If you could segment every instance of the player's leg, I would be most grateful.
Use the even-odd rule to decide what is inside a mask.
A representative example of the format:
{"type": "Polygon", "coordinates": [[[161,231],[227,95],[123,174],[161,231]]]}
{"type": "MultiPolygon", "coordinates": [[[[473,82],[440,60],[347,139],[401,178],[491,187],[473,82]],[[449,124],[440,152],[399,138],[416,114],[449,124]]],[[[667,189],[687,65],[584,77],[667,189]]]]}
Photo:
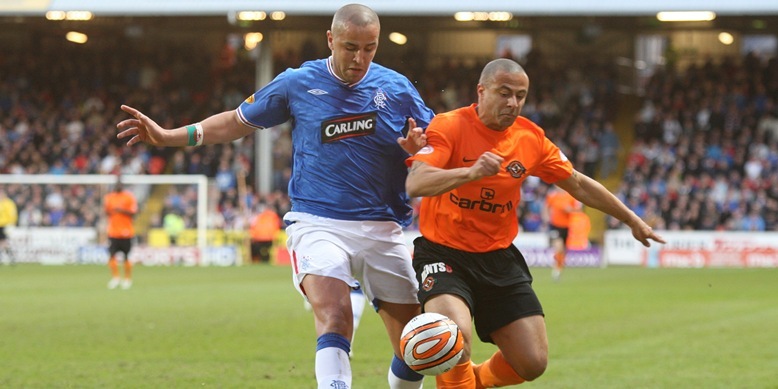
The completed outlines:
{"type": "Polygon", "coordinates": [[[119,251],[117,240],[113,238],[109,238],[109,255],[108,266],[111,273],[111,279],[107,286],[110,289],[114,289],[119,286],[121,281],[120,277],[120,273],[118,264],[117,255],[116,255],[119,251]]]}
{"type": "Polygon", "coordinates": [[[420,313],[420,309],[418,304],[405,304],[391,303],[380,301],[378,312],[383,321],[394,351],[393,357],[388,374],[389,387],[392,389],[417,389],[422,387],[424,377],[411,369],[404,361],[399,349],[399,343],[404,326],[414,317],[420,313]]]}
{"type": "Polygon", "coordinates": [[[544,372],[547,364],[548,347],[542,306],[531,285],[532,278],[523,256],[515,247],[511,246],[505,250],[501,250],[480,257],[484,270],[473,275],[478,277],[474,284],[476,300],[474,307],[475,328],[481,341],[495,343],[500,350],[485,362],[476,366],[477,388],[513,385],[526,381],[534,380],[544,372]]]}
{"type": "MultiPolygon", "coordinates": [[[[8,260],[11,266],[15,265],[16,259],[14,254],[11,248],[11,245],[8,239],[8,236],[4,226],[0,228],[0,252],[4,253],[8,260]]],[[[0,265],[3,262],[2,257],[0,257],[0,265]]]]}
{"type": "MultiPolygon", "coordinates": [[[[351,340],[351,349],[349,353],[349,357],[353,358],[354,351],[353,346],[359,324],[365,308],[366,297],[360,288],[350,290],[350,296],[352,309],[353,325],[351,340]]],[[[304,309],[309,312],[313,311],[310,303],[307,299],[304,299],[304,309]]]]}
{"type": "Polygon", "coordinates": [[[351,275],[351,260],[339,233],[334,226],[336,222],[331,225],[320,225],[315,222],[299,221],[287,227],[287,246],[292,258],[293,279],[295,287],[311,306],[314,316],[317,339],[315,362],[315,372],[319,388],[351,388],[352,375],[349,358],[350,342],[353,331],[353,323],[350,290],[360,285],[351,275]]]}
{"type": "Polygon", "coordinates": [[[495,343],[499,349],[490,359],[476,366],[477,387],[495,387],[513,385],[539,377],[546,370],[548,355],[548,346],[545,323],[541,305],[529,282],[524,282],[506,288],[491,296],[486,296],[478,302],[479,306],[476,312],[476,327],[479,337],[482,341],[495,343]]]}
{"type": "Polygon", "coordinates": [[[565,238],[566,238],[560,229],[555,228],[554,234],[552,235],[551,244],[554,254],[554,261],[552,264],[552,277],[556,282],[560,279],[562,271],[564,266],[566,253],[565,250],[565,238]]]}
{"type": "Polygon", "coordinates": [[[251,241],[250,245],[251,257],[251,262],[252,264],[256,264],[261,262],[261,243],[258,241],[251,241]]]}
{"type": "Polygon", "coordinates": [[[16,262],[16,258],[14,253],[8,240],[5,240],[5,247],[6,253],[9,259],[10,266],[14,266],[16,262]]]}
{"type": "Polygon", "coordinates": [[[464,342],[464,351],[458,363],[450,370],[440,375],[436,376],[436,387],[439,389],[452,389],[457,388],[466,389],[473,388],[476,384],[476,380],[470,358],[472,345],[472,319],[470,309],[468,304],[464,299],[459,296],[451,294],[439,294],[431,297],[425,301],[424,308],[424,312],[434,312],[442,314],[453,320],[457,325],[462,333],[464,342]]]}
{"type": "Polygon", "coordinates": [[[124,278],[121,284],[122,289],[127,289],[131,288],[132,284],[132,275],[133,265],[130,259],[129,254],[131,250],[131,239],[127,239],[122,242],[121,252],[123,253],[123,262],[124,278]]]}
{"type": "MultiPolygon", "coordinates": [[[[10,250],[10,245],[6,239],[0,239],[0,255],[7,257],[10,266],[15,264],[15,258],[13,253],[11,249],[10,250]]],[[[0,264],[4,263],[3,262],[2,256],[0,256],[0,264]]]]}
{"type": "Polygon", "coordinates": [[[350,341],[353,331],[353,325],[351,301],[349,296],[351,287],[339,279],[316,275],[306,275],[301,285],[306,294],[314,315],[317,338],[317,344],[315,360],[315,370],[319,388],[339,387],[338,384],[346,384],[345,388],[350,388],[352,379],[349,359],[350,341]]]}
{"type": "Polygon", "coordinates": [[[359,250],[354,263],[358,266],[356,271],[361,271],[363,282],[362,288],[369,301],[374,302],[385,327],[394,351],[387,377],[390,389],[417,389],[422,386],[424,377],[411,369],[404,361],[399,349],[399,344],[402,330],[409,320],[421,313],[417,298],[418,287],[411,261],[410,254],[400,227],[397,223],[381,222],[379,223],[370,223],[366,229],[374,233],[369,236],[365,236],[354,244],[362,245],[359,250]]]}
{"type": "Polygon", "coordinates": [[[273,243],[272,241],[262,241],[264,242],[260,242],[259,255],[259,259],[261,263],[270,263],[271,256],[271,252],[273,243]]]}
{"type": "Polygon", "coordinates": [[[492,339],[500,349],[489,359],[477,367],[480,387],[497,387],[515,385],[525,381],[531,381],[543,374],[547,366],[548,354],[548,347],[546,329],[543,316],[535,315],[517,320],[491,333],[492,339]]]}
{"type": "Polygon", "coordinates": [[[365,308],[365,304],[366,298],[360,287],[356,289],[352,289],[350,293],[351,307],[352,307],[353,327],[351,341],[352,349],[350,353],[350,357],[353,357],[353,346],[357,330],[363,314],[365,308]]]}

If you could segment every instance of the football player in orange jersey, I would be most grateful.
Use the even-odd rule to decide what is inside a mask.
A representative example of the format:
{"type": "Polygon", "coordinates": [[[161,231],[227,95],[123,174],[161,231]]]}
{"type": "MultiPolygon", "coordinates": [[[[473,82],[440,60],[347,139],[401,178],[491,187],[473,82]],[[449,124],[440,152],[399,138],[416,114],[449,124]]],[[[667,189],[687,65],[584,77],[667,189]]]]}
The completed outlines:
{"type": "Polygon", "coordinates": [[[425,312],[441,313],[454,320],[464,333],[465,351],[456,367],[436,377],[437,388],[476,388],[505,386],[533,380],[543,374],[547,366],[548,344],[543,309],[531,285],[532,277],[523,256],[512,243],[518,231],[516,208],[519,204],[521,183],[532,174],[567,191],[586,205],[610,214],[630,226],[634,237],[648,247],[650,241],[665,242],[649,226],[598,182],[576,171],[558,147],[551,142],[540,127],[519,115],[528,95],[529,79],[521,65],[509,59],[497,59],[484,66],[477,88],[479,103],[435,116],[426,131],[428,144],[406,162],[412,166],[405,184],[409,196],[423,196],[420,213],[420,237],[414,241],[414,266],[419,284],[419,299],[425,312]],[[498,345],[499,350],[486,362],[475,366],[470,360],[473,319],[479,339],[498,345]]]}
{"type": "Polygon", "coordinates": [[[554,251],[554,262],[552,265],[552,277],[556,282],[560,279],[562,270],[564,267],[567,248],[567,241],[570,229],[571,215],[575,212],[580,211],[582,207],[580,202],[567,192],[553,185],[547,194],[544,209],[544,218],[547,222],[550,241],[551,246],[554,251]]]}
{"type": "Polygon", "coordinates": [[[129,289],[132,285],[132,265],[129,256],[135,234],[133,223],[133,218],[138,210],[137,200],[131,191],[126,191],[119,176],[113,190],[104,197],[104,209],[108,218],[107,233],[109,240],[109,251],[110,257],[108,263],[112,277],[108,284],[108,289],[114,289],[120,285],[123,289],[129,289]],[[123,253],[124,276],[121,280],[117,256],[119,252],[123,253]]]}

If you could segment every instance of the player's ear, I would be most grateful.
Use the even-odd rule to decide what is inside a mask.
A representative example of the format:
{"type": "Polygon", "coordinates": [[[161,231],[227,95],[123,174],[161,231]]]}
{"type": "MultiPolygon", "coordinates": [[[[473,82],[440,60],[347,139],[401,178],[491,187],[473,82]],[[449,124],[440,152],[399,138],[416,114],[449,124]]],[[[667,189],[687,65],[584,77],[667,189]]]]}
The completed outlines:
{"type": "Polygon", "coordinates": [[[326,34],[327,34],[327,40],[328,46],[331,51],[333,50],[333,35],[331,31],[332,30],[328,30],[326,34]]]}

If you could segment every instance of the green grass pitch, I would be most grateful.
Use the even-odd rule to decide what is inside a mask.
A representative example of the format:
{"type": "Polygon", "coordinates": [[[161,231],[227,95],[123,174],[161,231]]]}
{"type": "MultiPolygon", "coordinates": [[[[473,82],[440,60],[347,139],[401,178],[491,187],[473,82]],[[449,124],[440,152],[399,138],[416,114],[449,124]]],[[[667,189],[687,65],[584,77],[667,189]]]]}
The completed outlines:
{"type": "MultiPolygon", "coordinates": [[[[135,284],[131,290],[107,290],[108,268],[97,266],[55,266],[19,265],[0,267],[0,388],[316,388],[313,369],[315,342],[312,317],[292,287],[289,268],[263,265],[231,268],[135,267],[135,284]]],[[[536,290],[544,305],[549,334],[550,360],[546,374],[523,388],[778,388],[778,269],[653,269],[616,267],[604,269],[567,269],[560,283],[551,282],[548,269],[534,268],[536,290]]],[[[367,308],[357,335],[352,363],[354,388],[384,388],[391,352],[377,314],[367,308]]],[[[494,353],[494,345],[475,343],[474,360],[481,361],[494,353]]],[[[425,388],[434,388],[434,379],[426,378],[425,388]]]]}

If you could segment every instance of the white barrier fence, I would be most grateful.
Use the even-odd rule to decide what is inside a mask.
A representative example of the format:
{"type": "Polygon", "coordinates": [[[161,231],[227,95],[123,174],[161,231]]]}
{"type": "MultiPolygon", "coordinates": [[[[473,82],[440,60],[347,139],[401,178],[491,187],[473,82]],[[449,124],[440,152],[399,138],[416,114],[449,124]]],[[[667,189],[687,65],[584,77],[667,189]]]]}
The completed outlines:
{"type": "MultiPolygon", "coordinates": [[[[7,232],[11,248],[18,263],[38,263],[48,265],[79,264],[106,264],[108,259],[108,247],[96,244],[97,234],[95,228],[34,227],[36,228],[9,228],[7,232]]],[[[185,247],[150,247],[136,244],[130,254],[130,261],[144,265],[223,266],[232,266],[240,263],[237,247],[229,245],[216,247],[208,246],[201,250],[197,246],[185,247]]]]}
{"type": "MultiPolygon", "coordinates": [[[[659,232],[668,242],[664,245],[654,243],[651,248],[646,248],[633,238],[629,230],[612,230],[606,232],[602,249],[596,247],[586,250],[568,251],[567,264],[572,267],[596,267],[610,265],[699,268],[706,267],[778,267],[778,232],[763,232],[663,231],[659,232]]],[[[40,227],[36,228],[7,228],[10,245],[19,263],[63,264],[104,264],[108,260],[107,247],[96,244],[97,238],[95,228],[74,228],[40,227]]],[[[232,266],[240,263],[238,250],[233,246],[228,245],[219,247],[210,246],[200,249],[196,247],[159,247],[135,246],[130,256],[131,261],[146,265],[221,266],[232,266]]],[[[553,254],[548,245],[548,237],[542,233],[520,233],[513,243],[521,250],[530,266],[547,267],[553,263],[553,254]]],[[[414,239],[420,235],[417,231],[406,231],[406,240],[410,248],[414,239]]]]}
{"type": "Polygon", "coordinates": [[[658,231],[667,241],[665,245],[653,243],[649,249],[633,238],[630,230],[612,230],[606,232],[604,242],[604,262],[613,265],[634,265],[650,267],[676,267],[691,268],[714,267],[778,267],[778,232],[730,232],[708,231],[658,231]]]}

